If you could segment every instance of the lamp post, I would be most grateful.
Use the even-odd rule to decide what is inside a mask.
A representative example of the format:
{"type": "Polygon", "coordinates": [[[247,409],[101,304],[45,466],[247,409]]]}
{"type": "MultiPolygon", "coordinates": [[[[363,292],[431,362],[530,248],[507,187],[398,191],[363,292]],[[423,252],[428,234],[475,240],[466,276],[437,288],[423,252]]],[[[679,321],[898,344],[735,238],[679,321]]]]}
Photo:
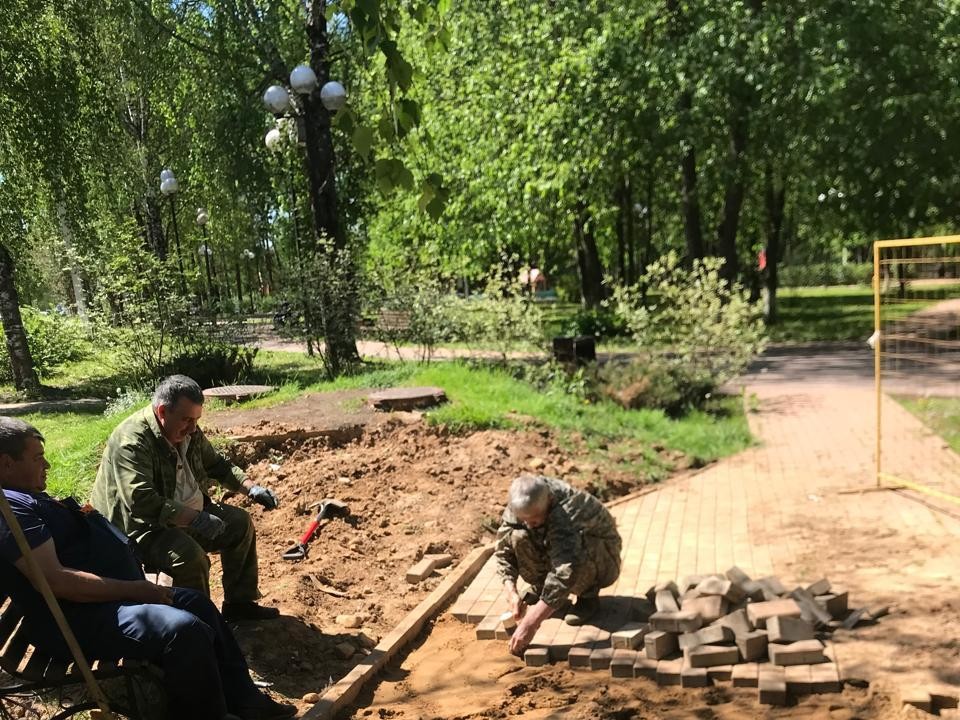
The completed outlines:
{"type": "Polygon", "coordinates": [[[160,190],[163,195],[170,198],[170,202],[172,221],[181,287],[183,294],[186,295],[187,291],[180,247],[179,233],[176,214],[175,197],[179,189],[178,182],[172,170],[168,169],[163,169],[160,174],[160,190]]]}
{"type": "Polygon", "coordinates": [[[205,208],[202,207],[197,209],[196,223],[200,227],[204,241],[198,248],[198,253],[203,256],[205,264],[209,296],[212,304],[215,302],[219,305],[219,290],[214,283],[211,270],[211,259],[213,251],[208,242],[208,235],[206,226],[209,221],[209,216],[205,208]]]}

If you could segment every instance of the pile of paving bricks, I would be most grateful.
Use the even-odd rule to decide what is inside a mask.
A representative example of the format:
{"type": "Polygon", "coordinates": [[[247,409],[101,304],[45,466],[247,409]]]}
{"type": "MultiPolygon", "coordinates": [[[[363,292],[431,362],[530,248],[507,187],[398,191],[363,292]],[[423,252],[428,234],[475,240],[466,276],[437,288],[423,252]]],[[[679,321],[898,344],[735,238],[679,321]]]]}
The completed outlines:
{"type": "MultiPolygon", "coordinates": [[[[757,687],[761,704],[785,705],[788,691],[793,695],[839,692],[842,686],[837,666],[825,652],[825,643],[834,629],[850,629],[868,617],[865,610],[849,610],[847,592],[822,579],[810,585],[788,591],[775,576],[754,580],[735,566],[722,575],[691,576],[651,588],[645,598],[634,604],[634,616],[643,619],[614,628],[582,648],[575,641],[563,650],[570,667],[609,671],[614,678],[645,677],[667,686],[704,687],[715,681],[730,681],[736,687],[757,687]]],[[[558,659],[555,647],[536,647],[536,640],[524,657],[528,665],[543,665],[558,659]]],[[[477,627],[479,639],[506,638],[509,632],[489,619],[477,627]]]]}

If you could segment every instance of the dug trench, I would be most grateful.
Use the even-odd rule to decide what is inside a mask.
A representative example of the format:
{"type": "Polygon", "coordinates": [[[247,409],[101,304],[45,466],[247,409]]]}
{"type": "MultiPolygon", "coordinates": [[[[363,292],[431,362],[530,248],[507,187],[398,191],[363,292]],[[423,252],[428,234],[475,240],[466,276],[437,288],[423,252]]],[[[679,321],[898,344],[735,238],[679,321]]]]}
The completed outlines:
{"type": "MultiPolygon", "coordinates": [[[[520,473],[533,471],[556,476],[608,498],[637,489],[636,458],[605,454],[601,465],[580,436],[557,437],[546,429],[490,430],[455,435],[427,424],[418,413],[394,413],[367,420],[363,429],[303,439],[280,421],[248,429],[259,437],[272,433],[282,440],[233,443],[227,451],[254,481],[274,489],[281,498],[280,508],[269,512],[237,496],[225,500],[245,507],[251,514],[257,533],[262,603],[280,608],[281,618],[271,622],[238,625],[235,632],[256,675],[272,684],[271,691],[305,707],[328,685],[342,677],[474,548],[493,539],[511,479],[520,473]],[[325,498],[336,498],[349,505],[350,517],[326,521],[309,547],[307,559],[295,563],[281,559],[284,551],[295,545],[316,511],[309,506],[325,498]],[[455,564],[414,585],[405,581],[406,571],[427,553],[448,553],[455,564]]],[[[214,558],[211,573],[214,599],[220,601],[218,560],[214,558]]],[[[682,459],[661,450],[663,465],[685,465],[682,459]]]]}

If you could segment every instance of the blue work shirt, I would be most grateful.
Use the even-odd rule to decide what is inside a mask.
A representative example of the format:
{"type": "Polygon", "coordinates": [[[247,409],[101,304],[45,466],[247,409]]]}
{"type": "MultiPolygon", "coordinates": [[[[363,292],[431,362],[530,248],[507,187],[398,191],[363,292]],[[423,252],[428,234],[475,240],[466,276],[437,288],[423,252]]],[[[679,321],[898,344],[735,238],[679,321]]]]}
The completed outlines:
{"type": "MultiPolygon", "coordinates": [[[[128,540],[96,512],[85,513],[72,497],[59,502],[46,494],[4,489],[4,493],[31,548],[36,548],[52,538],[61,565],[107,578],[122,580],[144,580],[142,569],[128,540]]],[[[9,592],[11,599],[23,612],[29,639],[33,644],[54,656],[66,659],[71,657],[46,603],[27,578],[13,565],[22,556],[7,522],[0,515],[0,587],[9,592]]],[[[122,603],[83,603],[61,600],[60,605],[69,624],[83,644],[95,646],[98,632],[106,623],[116,624],[117,610],[122,603]]]]}

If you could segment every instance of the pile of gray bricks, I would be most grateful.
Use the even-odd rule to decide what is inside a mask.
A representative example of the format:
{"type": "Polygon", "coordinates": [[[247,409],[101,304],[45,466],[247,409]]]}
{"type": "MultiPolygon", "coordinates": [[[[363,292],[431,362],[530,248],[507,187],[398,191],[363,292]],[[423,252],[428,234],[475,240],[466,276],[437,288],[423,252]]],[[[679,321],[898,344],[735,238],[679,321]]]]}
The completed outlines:
{"type": "MultiPolygon", "coordinates": [[[[568,647],[531,647],[525,658],[528,664],[540,665],[565,655],[571,667],[605,670],[617,678],[646,677],[662,685],[705,687],[716,681],[729,681],[736,687],[758,687],[759,703],[782,706],[790,695],[840,692],[841,681],[837,666],[828,655],[825,643],[836,628],[850,629],[868,617],[865,610],[849,610],[847,591],[834,587],[825,579],[788,591],[775,576],[755,580],[735,566],[722,575],[691,576],[651,588],[645,598],[634,604],[634,621],[609,629],[609,638],[578,648],[576,641],[568,647]]],[[[478,637],[506,636],[502,628],[493,634],[478,627],[478,637]]]]}

